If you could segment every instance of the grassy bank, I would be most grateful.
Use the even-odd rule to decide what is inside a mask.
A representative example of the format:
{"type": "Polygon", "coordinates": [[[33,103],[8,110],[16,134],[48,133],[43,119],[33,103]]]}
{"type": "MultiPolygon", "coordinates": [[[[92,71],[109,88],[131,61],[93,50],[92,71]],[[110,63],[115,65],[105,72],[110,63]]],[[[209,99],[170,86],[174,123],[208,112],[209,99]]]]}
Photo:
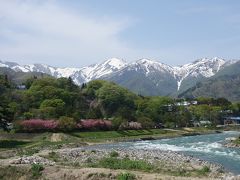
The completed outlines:
{"type": "Polygon", "coordinates": [[[10,158],[16,156],[21,156],[25,155],[30,156],[37,153],[41,152],[43,150],[52,150],[64,148],[71,148],[88,145],[95,144],[109,143],[125,141],[145,140],[152,139],[157,139],[177,137],[184,136],[200,134],[214,133],[215,130],[204,128],[187,128],[183,129],[160,129],[138,130],[112,131],[100,131],[82,132],[60,133],[13,133],[0,132],[0,159],[5,159],[10,158]]]}
{"type": "Polygon", "coordinates": [[[184,129],[157,129],[139,130],[135,130],[115,131],[111,131],[83,132],[74,132],[69,134],[71,135],[80,138],[82,141],[87,142],[99,142],[99,143],[119,141],[137,140],[156,139],[167,138],[184,136],[191,135],[204,134],[211,133],[215,133],[216,131],[212,129],[204,128],[186,128],[184,129]]]}
{"type": "Polygon", "coordinates": [[[104,143],[124,141],[138,140],[155,139],[167,138],[184,136],[191,135],[201,134],[214,133],[215,130],[204,128],[187,128],[183,129],[159,129],[137,130],[111,131],[100,131],[82,132],[60,133],[12,133],[0,132],[0,150],[6,149],[23,148],[33,148],[38,147],[42,148],[46,147],[51,148],[60,148],[65,145],[65,146],[70,145],[74,146],[85,145],[93,143],[104,143]]]}

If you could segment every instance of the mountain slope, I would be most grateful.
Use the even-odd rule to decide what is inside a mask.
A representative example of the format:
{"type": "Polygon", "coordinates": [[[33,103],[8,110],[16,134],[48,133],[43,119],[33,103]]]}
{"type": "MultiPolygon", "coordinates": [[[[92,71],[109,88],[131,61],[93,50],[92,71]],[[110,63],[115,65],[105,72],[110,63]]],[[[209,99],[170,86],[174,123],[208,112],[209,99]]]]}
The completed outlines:
{"type": "Polygon", "coordinates": [[[137,93],[144,95],[156,96],[157,95],[169,95],[177,90],[177,83],[175,78],[174,77],[174,72],[172,67],[158,62],[151,61],[147,59],[142,59],[132,63],[131,63],[127,66],[119,71],[116,72],[105,78],[105,80],[109,80],[114,82],[127,88],[137,93]]]}
{"type": "Polygon", "coordinates": [[[102,63],[88,66],[87,67],[79,68],[59,68],[50,66],[43,64],[24,65],[20,65],[16,63],[8,62],[4,62],[0,61],[0,67],[6,67],[11,69],[17,72],[39,72],[51,75],[52,76],[59,78],[60,77],[71,77],[75,83],[79,85],[83,83],[88,82],[95,79],[98,79],[109,74],[119,70],[119,69],[123,68],[126,64],[124,61],[116,58],[112,58],[102,63]]]}
{"type": "Polygon", "coordinates": [[[240,61],[239,61],[221,70],[213,76],[212,77],[200,82],[195,86],[180,94],[179,97],[183,97],[192,98],[201,96],[217,98],[224,97],[231,101],[240,101],[240,61]]]}
{"type": "Polygon", "coordinates": [[[162,63],[157,62],[146,59],[143,59],[129,64],[124,68],[110,75],[104,79],[108,80],[113,81],[135,92],[145,95],[169,95],[176,96],[180,93],[184,92],[189,88],[193,86],[198,82],[214,75],[220,70],[235,62],[236,61],[226,61],[222,59],[218,58],[214,58],[210,59],[204,58],[182,66],[176,67],[169,66],[162,63]]]}
{"type": "Polygon", "coordinates": [[[208,78],[214,75],[219,71],[229,65],[233,63],[235,63],[235,61],[226,61],[223,59],[215,57],[215,58],[210,59],[208,58],[199,59],[195,61],[192,63],[186,64],[182,66],[178,67],[175,67],[176,70],[178,75],[178,93],[180,93],[195,85],[198,82],[206,78],[208,78]]]}
{"type": "Polygon", "coordinates": [[[137,93],[144,95],[169,95],[176,96],[184,92],[191,87],[195,86],[197,82],[201,81],[214,75],[221,70],[236,62],[234,61],[229,61],[219,58],[214,58],[210,59],[206,58],[200,59],[182,66],[174,67],[155,61],[147,59],[142,59],[135,62],[129,63],[117,58],[112,58],[101,63],[79,68],[58,68],[42,64],[24,65],[20,65],[16,63],[0,61],[0,67],[6,67],[18,72],[38,72],[45,73],[58,78],[61,77],[71,77],[76,84],[80,85],[95,79],[101,79],[113,81],[137,93]]]}
{"type": "Polygon", "coordinates": [[[32,77],[41,77],[39,78],[45,77],[50,75],[38,72],[25,72],[19,71],[17,72],[11,69],[12,68],[4,67],[0,67],[0,75],[7,75],[9,79],[10,80],[14,83],[18,84],[22,84],[24,82],[28,79],[32,77]]]}

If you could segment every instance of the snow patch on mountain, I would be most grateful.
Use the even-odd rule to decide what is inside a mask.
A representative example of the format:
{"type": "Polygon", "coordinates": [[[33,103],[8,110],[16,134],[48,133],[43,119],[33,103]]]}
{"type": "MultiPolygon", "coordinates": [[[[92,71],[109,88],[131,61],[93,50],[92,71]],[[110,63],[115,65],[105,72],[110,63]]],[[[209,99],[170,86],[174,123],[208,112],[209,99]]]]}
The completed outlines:
{"type": "Polygon", "coordinates": [[[147,59],[140,59],[135,62],[131,63],[128,65],[129,69],[135,69],[135,71],[142,70],[144,71],[146,76],[147,76],[152,73],[155,72],[167,72],[171,74],[174,74],[173,69],[171,66],[155,61],[154,61],[147,59]]]}
{"type": "Polygon", "coordinates": [[[5,64],[1,61],[0,62],[0,67],[7,67],[8,69],[9,66],[5,64]]]}

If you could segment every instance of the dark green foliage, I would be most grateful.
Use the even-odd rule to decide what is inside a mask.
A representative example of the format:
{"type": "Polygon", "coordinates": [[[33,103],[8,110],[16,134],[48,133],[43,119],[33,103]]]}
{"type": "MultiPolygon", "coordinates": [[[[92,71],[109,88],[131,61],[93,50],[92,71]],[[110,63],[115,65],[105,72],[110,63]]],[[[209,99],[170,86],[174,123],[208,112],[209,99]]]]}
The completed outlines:
{"type": "Polygon", "coordinates": [[[18,108],[17,104],[13,102],[12,101],[12,96],[11,92],[13,88],[13,85],[10,81],[8,76],[6,75],[0,75],[0,127],[4,128],[5,130],[9,129],[7,127],[7,122],[10,122],[14,117],[15,112],[18,108]]]}
{"type": "Polygon", "coordinates": [[[0,140],[0,148],[18,148],[24,145],[31,143],[32,142],[26,141],[11,140],[0,140]]]}

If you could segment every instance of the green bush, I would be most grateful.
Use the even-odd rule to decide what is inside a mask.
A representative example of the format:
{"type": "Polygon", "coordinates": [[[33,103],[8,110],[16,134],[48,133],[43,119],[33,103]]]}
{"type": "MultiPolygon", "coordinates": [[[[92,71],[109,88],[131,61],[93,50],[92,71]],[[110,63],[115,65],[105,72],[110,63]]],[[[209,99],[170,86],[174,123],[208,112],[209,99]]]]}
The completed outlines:
{"type": "Polygon", "coordinates": [[[119,155],[119,153],[115,151],[113,151],[110,153],[110,157],[118,157],[119,155]]]}
{"type": "Polygon", "coordinates": [[[62,116],[61,118],[60,116],[59,123],[59,127],[61,130],[68,131],[72,130],[72,129],[76,128],[76,121],[72,118],[64,116],[62,116]]]}
{"type": "Polygon", "coordinates": [[[29,112],[25,112],[23,115],[26,120],[33,118],[33,113],[29,112]]]}
{"type": "Polygon", "coordinates": [[[150,128],[153,128],[154,127],[154,123],[153,120],[147,117],[143,116],[144,117],[139,117],[137,121],[140,123],[141,123],[143,129],[144,128],[148,128],[146,129],[150,128]]]}
{"type": "Polygon", "coordinates": [[[39,164],[32,164],[31,168],[32,176],[36,178],[41,176],[42,174],[42,172],[44,169],[43,165],[39,164]]]}
{"type": "Polygon", "coordinates": [[[124,119],[120,117],[115,117],[114,119],[113,117],[112,124],[112,125],[115,130],[119,130],[119,129],[121,125],[122,124],[127,123],[127,120],[124,119]]]}
{"type": "Polygon", "coordinates": [[[60,157],[56,152],[52,151],[50,153],[49,151],[48,158],[50,159],[54,161],[54,162],[58,162],[60,158],[60,157]]]}
{"type": "Polygon", "coordinates": [[[121,173],[117,175],[117,180],[135,180],[136,179],[136,175],[128,172],[126,173],[121,173]]]}
{"type": "Polygon", "coordinates": [[[207,166],[203,166],[203,168],[197,171],[197,174],[201,176],[205,176],[211,171],[209,167],[207,166]]]}

